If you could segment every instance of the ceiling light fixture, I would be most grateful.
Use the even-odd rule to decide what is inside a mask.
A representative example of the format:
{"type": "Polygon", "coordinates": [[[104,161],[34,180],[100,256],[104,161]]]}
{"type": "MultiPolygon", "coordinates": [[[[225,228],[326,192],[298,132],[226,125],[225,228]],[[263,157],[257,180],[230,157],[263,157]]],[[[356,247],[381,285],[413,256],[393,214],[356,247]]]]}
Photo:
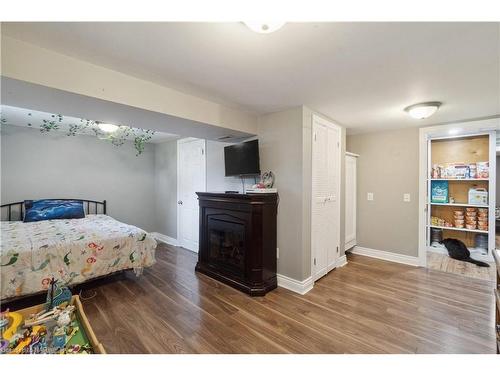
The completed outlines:
{"type": "Polygon", "coordinates": [[[99,129],[106,133],[112,133],[118,130],[119,126],[113,124],[105,123],[99,123],[97,124],[99,128],[99,129]]]}
{"type": "Polygon", "coordinates": [[[276,22],[243,22],[245,25],[253,31],[259,33],[271,33],[278,30],[282,27],[284,26],[285,22],[278,22],[274,21],[276,22]]]}
{"type": "Polygon", "coordinates": [[[431,116],[439,109],[442,104],[443,103],[435,101],[433,102],[428,102],[420,103],[409,106],[404,109],[410,116],[416,119],[423,119],[427,118],[431,116]]]}

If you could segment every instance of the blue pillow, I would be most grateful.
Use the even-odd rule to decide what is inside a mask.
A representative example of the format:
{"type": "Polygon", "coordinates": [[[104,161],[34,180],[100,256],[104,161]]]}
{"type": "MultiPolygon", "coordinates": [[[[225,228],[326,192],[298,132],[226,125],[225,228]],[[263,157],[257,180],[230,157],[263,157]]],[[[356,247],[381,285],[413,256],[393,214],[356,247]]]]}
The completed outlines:
{"type": "Polygon", "coordinates": [[[28,200],[24,201],[25,209],[24,222],[31,222],[56,219],[63,219],[84,218],[85,215],[82,201],[74,200],[41,199],[43,200],[28,200]]]}

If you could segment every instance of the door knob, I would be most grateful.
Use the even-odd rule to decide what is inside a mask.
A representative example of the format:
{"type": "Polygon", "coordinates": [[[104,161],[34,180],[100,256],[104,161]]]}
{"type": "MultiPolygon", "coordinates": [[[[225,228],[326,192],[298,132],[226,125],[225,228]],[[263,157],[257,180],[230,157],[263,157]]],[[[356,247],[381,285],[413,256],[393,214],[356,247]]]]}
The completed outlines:
{"type": "Polygon", "coordinates": [[[180,205],[184,204],[183,203],[182,199],[181,201],[180,199],[177,203],[180,205]]]}

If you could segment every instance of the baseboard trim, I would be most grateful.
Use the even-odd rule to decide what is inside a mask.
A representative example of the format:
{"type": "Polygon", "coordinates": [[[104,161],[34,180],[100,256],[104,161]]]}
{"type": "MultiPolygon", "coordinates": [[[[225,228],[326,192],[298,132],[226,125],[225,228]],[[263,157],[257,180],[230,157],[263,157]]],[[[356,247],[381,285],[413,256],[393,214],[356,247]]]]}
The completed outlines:
{"type": "Polygon", "coordinates": [[[345,254],[344,255],[338,258],[336,262],[336,268],[345,266],[346,264],[347,266],[347,258],[345,254]]]}
{"type": "Polygon", "coordinates": [[[299,281],[283,275],[277,274],[277,280],[278,286],[292,291],[299,294],[303,295],[310,291],[313,287],[314,283],[311,276],[302,281],[299,281]]]}
{"type": "Polygon", "coordinates": [[[177,239],[173,238],[157,232],[151,232],[150,234],[157,240],[170,245],[174,246],[178,246],[178,242],[177,239]]]}
{"type": "Polygon", "coordinates": [[[347,259],[346,255],[342,255],[344,256],[339,257],[336,261],[327,267],[327,273],[337,268],[345,266],[347,263],[347,259]]]}
{"type": "Polygon", "coordinates": [[[349,251],[353,254],[365,256],[379,259],[408,265],[413,266],[420,266],[419,258],[417,257],[399,254],[385,251],[368,248],[356,246],[349,251]]]}

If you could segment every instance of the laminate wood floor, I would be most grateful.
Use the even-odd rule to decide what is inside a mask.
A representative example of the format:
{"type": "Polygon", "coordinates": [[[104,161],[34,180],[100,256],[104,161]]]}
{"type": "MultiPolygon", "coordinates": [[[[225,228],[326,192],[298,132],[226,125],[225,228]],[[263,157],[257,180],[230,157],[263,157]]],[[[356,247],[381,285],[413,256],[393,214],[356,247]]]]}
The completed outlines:
{"type": "Polygon", "coordinates": [[[402,265],[350,254],[347,266],[335,270],[317,282],[313,290],[302,297],[281,287],[263,297],[250,297],[208,277],[194,272],[197,254],[161,243],[157,250],[157,263],[137,279],[131,271],[122,279],[84,291],[84,297],[96,293],[95,297],[83,302],[86,313],[97,336],[109,353],[495,353],[495,347],[492,284],[486,281],[468,278],[442,272],[402,265]]]}
{"type": "Polygon", "coordinates": [[[494,282],[496,279],[496,266],[495,262],[489,262],[490,267],[480,267],[474,264],[453,259],[447,255],[433,252],[427,252],[427,267],[431,269],[455,274],[494,282]]]}

